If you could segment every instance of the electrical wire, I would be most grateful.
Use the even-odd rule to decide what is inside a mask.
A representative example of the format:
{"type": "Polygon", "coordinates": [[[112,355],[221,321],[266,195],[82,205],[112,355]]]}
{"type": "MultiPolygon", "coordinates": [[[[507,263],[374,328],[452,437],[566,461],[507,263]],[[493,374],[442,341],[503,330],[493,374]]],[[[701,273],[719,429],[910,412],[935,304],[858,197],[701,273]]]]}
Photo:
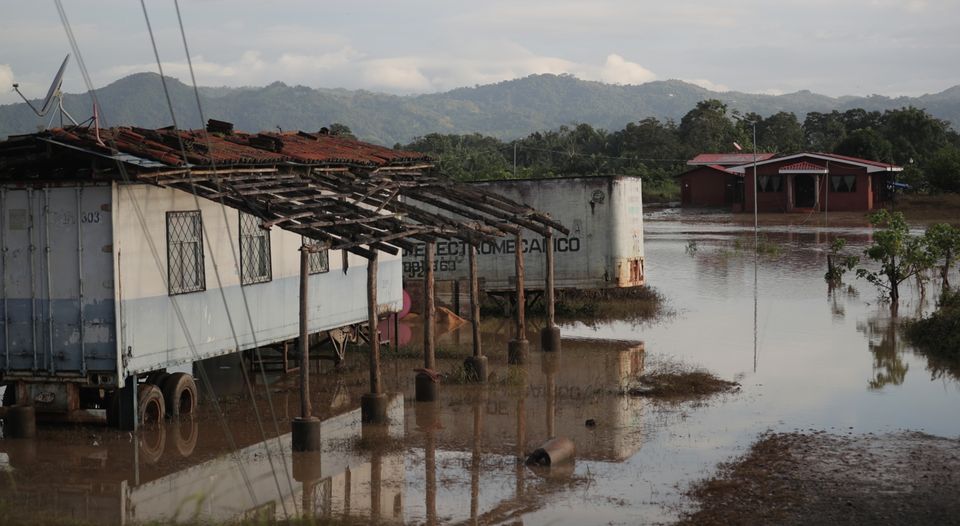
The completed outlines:
{"type": "MultiPolygon", "coordinates": [[[[202,382],[207,390],[231,451],[231,455],[238,465],[243,480],[252,502],[256,502],[256,496],[242,460],[239,456],[236,443],[205,370],[199,359],[195,344],[189,331],[188,326],[176,298],[171,295],[170,300],[179,325],[184,333],[188,346],[196,359],[202,382]]],[[[61,0],[54,0],[63,27],[71,47],[76,57],[85,84],[95,107],[99,107],[99,102],[76,38],[73,32],[61,0]]],[[[164,287],[168,287],[168,283],[156,244],[148,228],[139,202],[127,185],[127,190],[139,224],[161,278],[164,287]]],[[[113,158],[125,184],[132,182],[122,161],[113,158]]],[[[113,151],[120,151],[112,135],[107,138],[113,151]]],[[[106,124],[107,122],[101,111],[100,117],[106,124]]]]}
{"type": "MultiPolygon", "coordinates": [[[[140,1],[151,44],[158,69],[165,98],[171,117],[174,131],[179,131],[179,127],[164,73],[149,15],[144,0],[140,1]]],[[[238,351],[240,346],[223,285],[212,244],[205,223],[201,221],[201,226],[208,245],[219,292],[226,312],[231,333],[238,351]]],[[[266,449],[267,457],[282,506],[285,518],[289,520],[289,515],[277,472],[269,446],[269,442],[257,404],[253,403],[255,419],[266,449]]],[[[192,195],[196,206],[200,210],[200,203],[187,158],[186,149],[180,134],[175,133],[185,164],[192,195]]],[[[254,392],[245,367],[241,366],[242,372],[251,400],[255,400],[254,392]]],[[[256,329],[250,319],[251,332],[254,336],[254,346],[257,347],[255,336],[256,329]]],[[[241,293],[245,306],[247,303],[246,292],[241,286],[241,293]]],[[[231,237],[231,254],[235,259],[237,255],[234,250],[231,237]]],[[[221,207],[226,221],[226,208],[221,200],[221,207]]],[[[269,388],[265,387],[269,393],[269,388]]]]}
{"type": "MultiPolygon", "coordinates": [[[[269,409],[274,425],[274,429],[282,463],[291,493],[295,491],[293,487],[292,477],[287,466],[285,451],[280,441],[281,435],[276,412],[269,386],[252,315],[247,296],[241,287],[241,294],[248,323],[250,327],[255,352],[259,367],[269,409]]],[[[201,101],[197,82],[178,0],[173,0],[185,54],[187,60],[195,99],[201,124],[200,128],[208,151],[213,151],[209,136],[204,125],[206,120],[201,101]]],[[[238,252],[231,236],[227,236],[238,274],[240,273],[240,263],[236,257],[238,252]]],[[[227,223],[227,208],[221,194],[219,201],[225,223],[227,223]]],[[[211,156],[211,164],[213,172],[217,173],[217,164],[215,159],[211,156]]],[[[192,178],[189,179],[196,200],[197,196],[192,178]]],[[[221,286],[221,295],[226,309],[227,302],[221,286]]],[[[219,179],[215,178],[218,191],[221,190],[219,179]]],[[[259,409],[254,408],[259,414],[259,409]]],[[[232,327],[232,317],[230,322],[232,327]]]]}

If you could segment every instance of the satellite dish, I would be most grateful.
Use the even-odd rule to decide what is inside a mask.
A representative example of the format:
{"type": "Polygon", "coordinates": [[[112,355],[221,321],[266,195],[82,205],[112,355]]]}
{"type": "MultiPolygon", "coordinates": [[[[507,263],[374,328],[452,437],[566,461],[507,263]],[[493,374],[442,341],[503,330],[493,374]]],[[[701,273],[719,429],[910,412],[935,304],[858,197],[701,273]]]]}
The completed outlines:
{"type": "Polygon", "coordinates": [[[54,100],[61,114],[66,116],[75,126],[77,123],[66,111],[63,107],[63,96],[61,87],[65,70],[70,58],[70,54],[67,54],[60,67],[55,77],[39,110],[20,92],[18,83],[13,84],[14,89],[28,105],[35,114],[39,117],[45,116],[53,106],[54,100]]]}

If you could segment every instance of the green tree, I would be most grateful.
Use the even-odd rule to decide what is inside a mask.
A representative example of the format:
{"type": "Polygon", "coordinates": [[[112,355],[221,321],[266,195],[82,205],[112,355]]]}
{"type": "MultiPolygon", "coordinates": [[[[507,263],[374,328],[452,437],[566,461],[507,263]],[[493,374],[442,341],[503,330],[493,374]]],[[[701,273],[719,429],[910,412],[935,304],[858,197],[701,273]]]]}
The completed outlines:
{"type": "Polygon", "coordinates": [[[926,244],[934,261],[940,263],[940,270],[942,281],[942,288],[945,290],[949,288],[949,271],[958,253],[960,253],[960,229],[951,225],[942,223],[932,225],[927,229],[924,235],[926,244]]]}
{"type": "Polygon", "coordinates": [[[890,213],[886,210],[880,210],[870,215],[870,222],[874,229],[873,242],[864,252],[868,259],[880,265],[879,272],[863,267],[857,268],[857,277],[866,279],[888,295],[894,306],[899,302],[899,285],[904,281],[930,268],[933,264],[933,257],[926,245],[925,237],[910,234],[908,225],[901,212],[890,213]]]}
{"type": "Polygon", "coordinates": [[[349,126],[337,122],[330,124],[329,129],[330,136],[331,135],[339,136],[352,139],[356,139],[356,137],[353,133],[349,126]]]}
{"type": "Polygon", "coordinates": [[[947,146],[934,153],[932,157],[928,160],[925,167],[926,178],[932,192],[960,192],[960,149],[952,146],[947,146]]]}
{"type": "Polygon", "coordinates": [[[878,132],[871,128],[866,128],[857,130],[849,134],[844,140],[839,143],[835,149],[835,153],[877,161],[890,161],[892,158],[892,144],[878,132]]]}
{"type": "Polygon", "coordinates": [[[757,125],[757,133],[758,149],[764,151],[785,154],[799,152],[804,146],[804,131],[795,114],[781,111],[765,119],[761,119],[757,125]]]}
{"type": "Polygon", "coordinates": [[[805,148],[817,152],[832,152],[835,148],[846,136],[846,128],[841,113],[835,110],[829,113],[811,112],[807,114],[803,126],[805,148]]]}
{"type": "Polygon", "coordinates": [[[685,115],[680,122],[678,130],[680,138],[688,147],[697,152],[716,152],[729,151],[737,136],[735,127],[727,115],[727,106],[718,100],[711,99],[698,102],[696,107],[685,115]]]}

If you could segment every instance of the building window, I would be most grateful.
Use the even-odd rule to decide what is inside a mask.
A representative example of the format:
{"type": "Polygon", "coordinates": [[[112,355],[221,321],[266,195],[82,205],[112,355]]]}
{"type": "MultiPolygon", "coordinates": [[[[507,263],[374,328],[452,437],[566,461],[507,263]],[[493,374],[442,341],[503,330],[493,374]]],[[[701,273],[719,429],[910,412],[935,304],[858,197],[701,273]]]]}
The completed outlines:
{"type": "Polygon", "coordinates": [[[252,215],[240,212],[240,251],[241,283],[245,285],[266,282],[272,280],[271,265],[270,234],[268,230],[261,228],[262,223],[260,219],[252,215]]]}
{"type": "MultiPolygon", "coordinates": [[[[325,273],[329,271],[329,264],[328,249],[323,249],[321,250],[309,253],[309,274],[314,274],[325,273]]],[[[305,245],[316,243],[316,241],[306,237],[302,237],[302,243],[305,245]]]]}
{"type": "Polygon", "coordinates": [[[840,176],[831,176],[831,188],[832,192],[843,193],[849,193],[856,192],[856,176],[852,175],[842,175],[840,176]]]}
{"type": "Polygon", "coordinates": [[[200,211],[173,211],[166,214],[168,259],[168,293],[173,295],[205,290],[204,256],[202,242],[202,227],[200,211]]]}
{"type": "Polygon", "coordinates": [[[773,193],[782,191],[783,179],[783,175],[762,175],[757,177],[757,191],[761,193],[773,193]]]}

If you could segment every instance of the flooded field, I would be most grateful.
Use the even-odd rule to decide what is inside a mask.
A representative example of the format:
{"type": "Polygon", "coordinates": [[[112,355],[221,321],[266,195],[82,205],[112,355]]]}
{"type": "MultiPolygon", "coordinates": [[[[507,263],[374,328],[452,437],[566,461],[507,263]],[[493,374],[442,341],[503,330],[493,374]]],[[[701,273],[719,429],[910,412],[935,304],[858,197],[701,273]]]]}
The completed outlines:
{"type": "MultiPolygon", "coordinates": [[[[896,319],[871,285],[848,274],[844,284],[831,290],[823,280],[829,242],[838,235],[847,239],[850,252],[859,252],[869,242],[870,230],[857,226],[782,225],[764,221],[764,254],[754,262],[752,228],[704,216],[663,211],[645,217],[646,280],[665,299],[659,314],[647,319],[566,321],[562,353],[544,355],[535,344],[524,367],[505,364],[511,320],[490,318],[483,323],[484,349],[495,375],[487,386],[446,382],[437,403],[413,403],[414,373],[422,359],[384,350],[383,377],[388,391],[394,392],[389,427],[362,427],[358,402],[368,386],[365,355],[354,349],[345,368],[334,372],[326,362],[312,381],[314,412],[324,420],[322,453],[291,453],[289,423],[299,409],[296,375],[250,373],[256,395],[251,400],[238,360],[213,360],[205,365],[219,402],[205,402],[197,419],[134,435],[102,427],[42,426],[35,441],[0,440],[0,522],[133,523],[156,521],[209,521],[306,516],[359,522],[412,523],[631,524],[673,522],[693,505],[683,497],[689,485],[715,472],[717,464],[743,454],[763,433],[820,430],[843,436],[909,430],[952,439],[960,436],[960,383],[948,372],[931,366],[904,341],[896,319]],[[663,363],[689,364],[741,385],[738,391],[686,401],[658,401],[624,394],[633,379],[663,363]],[[576,445],[576,462],[550,468],[529,468],[519,461],[553,435],[569,437],[576,445]]],[[[470,325],[440,330],[438,368],[453,378],[470,349],[470,325]]],[[[917,316],[934,308],[936,286],[930,285],[924,297],[912,282],[902,293],[899,318],[917,316]]],[[[531,319],[529,340],[538,342],[538,319],[531,319]]],[[[402,327],[417,335],[419,326],[402,327]]]]}

